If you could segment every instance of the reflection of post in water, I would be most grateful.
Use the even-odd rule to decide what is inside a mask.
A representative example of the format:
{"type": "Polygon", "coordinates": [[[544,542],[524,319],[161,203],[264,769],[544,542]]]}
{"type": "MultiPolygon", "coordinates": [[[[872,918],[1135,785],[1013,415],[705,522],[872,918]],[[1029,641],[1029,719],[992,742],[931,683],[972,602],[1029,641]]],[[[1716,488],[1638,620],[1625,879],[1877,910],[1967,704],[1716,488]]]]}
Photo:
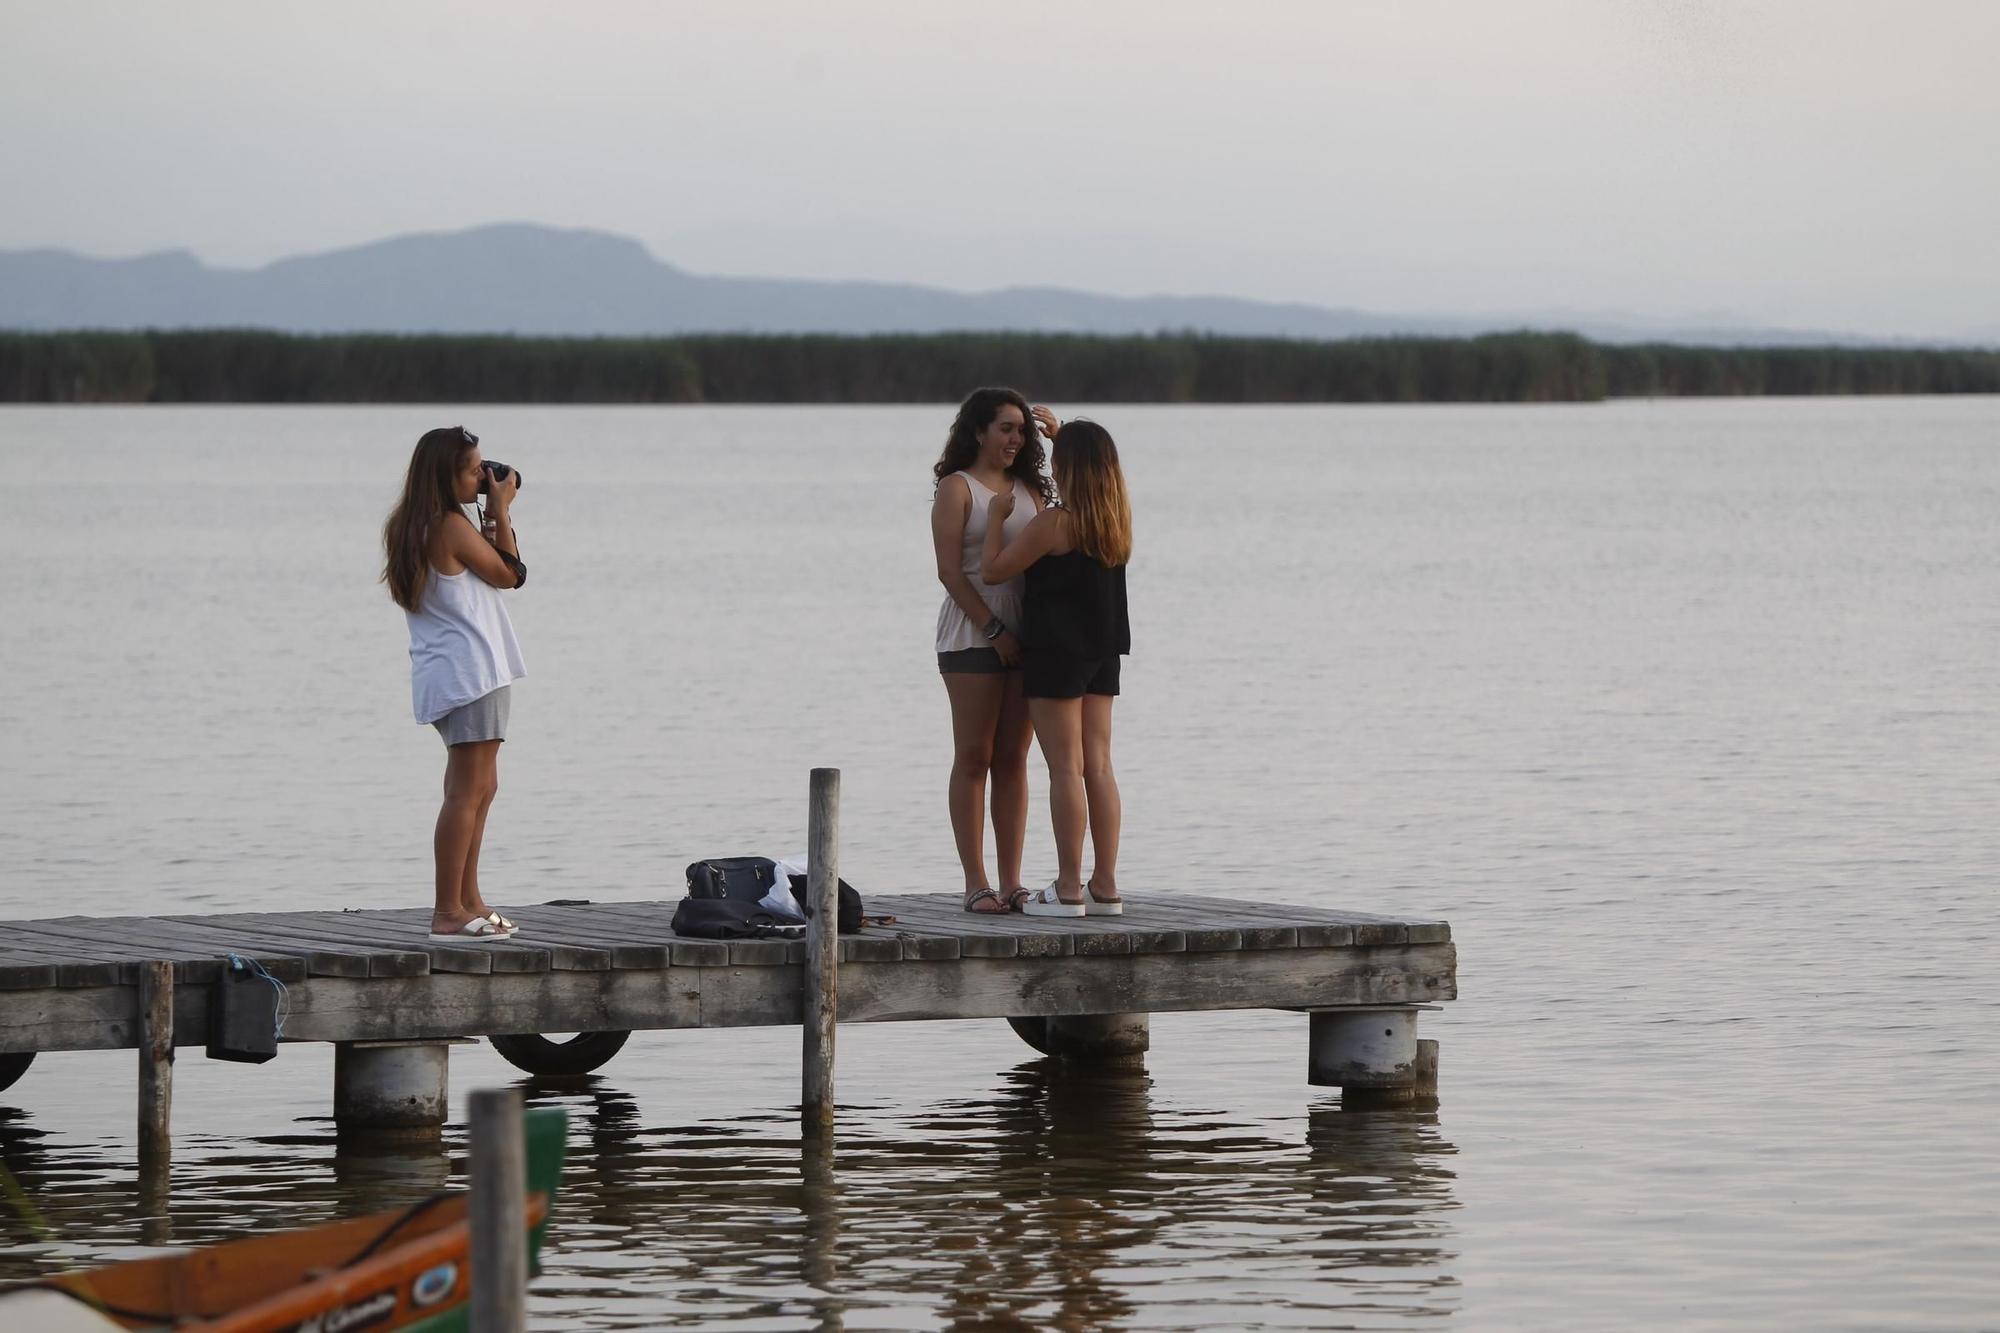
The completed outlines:
{"type": "Polygon", "coordinates": [[[840,1214],[841,1201],[831,1143],[808,1129],[802,1138],[801,1178],[802,1182],[801,1208],[805,1229],[801,1269],[803,1281],[817,1293],[814,1303],[818,1329],[844,1330],[844,1302],[838,1293],[840,1214]]]}
{"type": "Polygon", "coordinates": [[[778,1250],[796,1259],[801,1282],[813,1289],[814,1325],[824,1329],[844,1329],[845,1296],[839,1295],[841,1191],[831,1156],[814,1136],[792,1141],[793,1126],[756,1116],[737,1129],[686,1127],[674,1130],[643,1128],[634,1096],[594,1076],[551,1082],[531,1079],[522,1082],[528,1105],[560,1105],[569,1112],[572,1140],[558,1225],[620,1238],[620,1247],[631,1247],[630,1236],[649,1227],[674,1238],[673,1263],[688,1270],[696,1301],[715,1296],[706,1263],[712,1256],[731,1266],[778,1250]],[[779,1210],[796,1210],[801,1223],[796,1241],[771,1221],[779,1210]],[[795,1184],[789,1143],[801,1143],[795,1184]]]}
{"type": "Polygon", "coordinates": [[[1012,1309],[1026,1293],[1044,1293],[1052,1276],[1058,1290],[1037,1300],[1053,1300],[1058,1311],[1036,1319],[1054,1326],[1094,1326],[1130,1317],[1137,1307],[1105,1284],[1099,1270],[1118,1264],[1118,1251],[1150,1241],[1159,1229],[1157,1221],[1128,1214],[1119,1200],[1144,1191],[1154,1169],[1155,1147],[1149,1076],[1142,1069],[1081,1066],[1044,1058],[1008,1071],[1006,1085],[987,1101],[950,1103],[941,1109],[962,1134],[989,1126],[991,1135],[979,1159],[961,1164],[970,1192],[985,1193],[977,1173],[982,1162],[988,1170],[993,1200],[982,1199],[975,1223],[985,1242],[967,1251],[963,1280],[953,1283],[947,1318],[962,1325],[1017,1318],[1012,1309]]]}
{"type": "MultiPolygon", "coordinates": [[[[521,1082],[526,1106],[560,1106],[568,1112],[571,1142],[562,1201],[562,1214],[614,1232],[630,1229],[636,1216],[658,1204],[650,1194],[662,1186],[658,1178],[649,1179],[638,1105],[632,1095],[594,1074],[546,1080],[531,1078],[521,1082]],[[580,1130],[587,1147],[576,1142],[580,1130]],[[588,1183],[574,1179],[579,1170],[588,1183]]],[[[649,1168],[657,1176],[657,1160],[649,1168]]]]}
{"type": "Polygon", "coordinates": [[[137,1204],[139,1212],[139,1236],[141,1244],[156,1247],[171,1246],[174,1242],[174,1228],[170,1209],[171,1195],[170,1163],[164,1158],[150,1154],[141,1158],[138,1176],[137,1204]]]}
{"type": "Polygon", "coordinates": [[[338,1211],[347,1216],[367,1215],[411,1202],[449,1187],[451,1159],[444,1139],[386,1139],[346,1134],[334,1139],[333,1176],[339,1189],[338,1211]]]}
{"type": "Polygon", "coordinates": [[[134,1222],[141,1245],[168,1246],[175,1241],[165,1160],[141,1163],[134,1190],[113,1183],[122,1164],[85,1155],[81,1150],[62,1151],[62,1145],[33,1124],[29,1112],[0,1106],[0,1280],[38,1276],[45,1255],[22,1255],[19,1265],[6,1263],[16,1246],[75,1239],[80,1219],[88,1218],[91,1227],[115,1232],[114,1243],[129,1243],[134,1222]],[[77,1181],[102,1181],[72,1190],[63,1188],[77,1181]],[[45,1186],[54,1164],[55,1189],[45,1186]]]}
{"type": "Polygon", "coordinates": [[[1426,1288],[1450,1288],[1456,1285],[1442,1267],[1456,1256],[1441,1243],[1453,1233],[1445,1218],[1456,1206],[1452,1188],[1456,1176],[1447,1164],[1457,1149],[1441,1135],[1435,1103],[1388,1109],[1355,1109],[1336,1102],[1311,1106],[1306,1131],[1307,1162],[1299,1183],[1328,1222],[1318,1233],[1328,1245],[1315,1250],[1328,1268],[1420,1268],[1429,1270],[1418,1280],[1426,1288]]]}

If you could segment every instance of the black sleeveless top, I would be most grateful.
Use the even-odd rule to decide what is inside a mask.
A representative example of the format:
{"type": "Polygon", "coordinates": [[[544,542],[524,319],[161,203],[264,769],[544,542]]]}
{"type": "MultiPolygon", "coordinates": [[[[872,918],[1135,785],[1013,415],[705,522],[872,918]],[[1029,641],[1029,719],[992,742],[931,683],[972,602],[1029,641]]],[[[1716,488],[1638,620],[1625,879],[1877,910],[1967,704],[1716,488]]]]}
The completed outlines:
{"type": "Polygon", "coordinates": [[[1107,567],[1078,550],[1066,554],[1045,556],[1028,567],[1025,577],[1023,644],[1032,653],[1086,661],[1130,653],[1130,634],[1127,608],[1125,567],[1107,567]]]}

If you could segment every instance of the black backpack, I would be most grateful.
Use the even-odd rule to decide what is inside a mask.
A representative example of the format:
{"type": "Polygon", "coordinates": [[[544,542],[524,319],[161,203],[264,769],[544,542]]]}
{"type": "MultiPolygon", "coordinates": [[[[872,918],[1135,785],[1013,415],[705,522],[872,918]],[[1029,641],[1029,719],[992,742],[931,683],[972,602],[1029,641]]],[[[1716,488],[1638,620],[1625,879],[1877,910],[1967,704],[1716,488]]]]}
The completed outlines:
{"type": "MultiPolygon", "coordinates": [[[[862,901],[858,892],[843,879],[838,882],[836,918],[838,935],[858,933],[864,926],[862,901]]],[[[809,919],[814,914],[807,899],[808,876],[792,874],[789,878],[793,896],[809,919]]]]}

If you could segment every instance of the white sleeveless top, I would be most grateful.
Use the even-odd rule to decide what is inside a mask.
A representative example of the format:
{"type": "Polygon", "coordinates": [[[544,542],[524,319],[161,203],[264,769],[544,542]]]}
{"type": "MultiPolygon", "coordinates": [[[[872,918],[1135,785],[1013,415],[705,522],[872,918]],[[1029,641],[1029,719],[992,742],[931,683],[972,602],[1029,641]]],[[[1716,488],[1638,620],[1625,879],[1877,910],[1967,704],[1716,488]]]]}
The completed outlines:
{"type": "Polygon", "coordinates": [[[499,590],[468,569],[449,576],[431,568],[418,612],[405,612],[409,624],[414,714],[417,722],[426,725],[526,674],[517,640],[499,590]]]}
{"type": "MultiPolygon", "coordinates": [[[[972,499],[962,539],[962,568],[992,613],[1000,618],[1017,635],[1021,630],[1024,580],[1021,576],[998,585],[984,585],[979,574],[988,525],[988,505],[995,493],[964,470],[951,475],[965,479],[972,499]]],[[[974,625],[948,593],[938,615],[935,650],[940,653],[993,646],[983,633],[984,622],[974,625]]],[[[1003,525],[1004,541],[1011,543],[1037,515],[1033,494],[1022,480],[1012,478],[1016,504],[1003,525]]]]}

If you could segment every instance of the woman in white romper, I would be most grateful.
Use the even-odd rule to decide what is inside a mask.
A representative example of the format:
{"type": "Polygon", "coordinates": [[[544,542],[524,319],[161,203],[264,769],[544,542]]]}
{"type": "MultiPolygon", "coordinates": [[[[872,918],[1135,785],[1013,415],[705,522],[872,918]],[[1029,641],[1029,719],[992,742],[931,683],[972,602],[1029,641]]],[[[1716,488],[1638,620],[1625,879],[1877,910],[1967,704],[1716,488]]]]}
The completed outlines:
{"type": "Polygon", "coordinates": [[[978,577],[990,500],[1005,490],[1017,499],[1003,530],[1009,542],[1054,498],[1035,422],[1053,430],[1054,415],[1009,388],[981,388],[962,403],[934,471],[936,486],[931,525],[938,577],[946,593],[937,621],[936,651],[952,714],[953,758],[948,784],[948,808],[964,879],[964,909],[973,913],[1016,911],[1030,893],[1022,884],[1021,861],[1028,807],[1027,756],[1032,734],[1020,673],[1022,580],[988,586],[978,577]],[[987,877],[984,860],[984,809],[990,780],[999,890],[987,877]]]}
{"type": "Polygon", "coordinates": [[[444,799],[434,832],[435,898],[429,938],[438,942],[488,941],[511,938],[519,927],[486,904],[478,885],[478,861],[485,823],[497,790],[497,756],[507,728],[511,682],[526,673],[500,590],[517,588],[526,580],[509,512],[520,485],[517,472],[483,463],[475,436],[460,426],[429,431],[417,442],[401,498],[383,528],[386,558],[383,580],[408,620],[415,720],[436,727],[447,748],[444,799]],[[486,495],[486,532],[475,527],[463,511],[486,495]]]}

